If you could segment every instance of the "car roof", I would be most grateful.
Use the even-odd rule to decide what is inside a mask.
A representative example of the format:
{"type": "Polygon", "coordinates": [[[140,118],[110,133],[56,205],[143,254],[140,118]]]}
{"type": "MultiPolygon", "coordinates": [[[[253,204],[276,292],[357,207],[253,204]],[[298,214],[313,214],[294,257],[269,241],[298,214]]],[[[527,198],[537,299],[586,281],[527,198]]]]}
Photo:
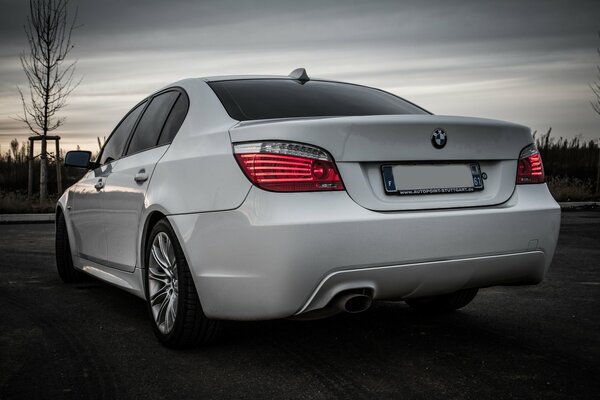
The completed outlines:
{"type": "MultiPolygon", "coordinates": [[[[296,80],[290,76],[278,75],[224,75],[222,76],[215,76],[203,77],[197,78],[206,82],[228,81],[237,80],[250,80],[267,79],[290,80],[296,80]]],[[[340,83],[348,83],[344,82],[327,79],[324,79],[316,77],[311,77],[310,80],[313,81],[322,81],[340,83]]]]}
{"type": "Polygon", "coordinates": [[[222,81],[235,80],[240,80],[263,79],[286,79],[290,80],[291,78],[287,76],[275,75],[221,75],[223,76],[218,76],[200,77],[201,80],[208,82],[222,81]]]}

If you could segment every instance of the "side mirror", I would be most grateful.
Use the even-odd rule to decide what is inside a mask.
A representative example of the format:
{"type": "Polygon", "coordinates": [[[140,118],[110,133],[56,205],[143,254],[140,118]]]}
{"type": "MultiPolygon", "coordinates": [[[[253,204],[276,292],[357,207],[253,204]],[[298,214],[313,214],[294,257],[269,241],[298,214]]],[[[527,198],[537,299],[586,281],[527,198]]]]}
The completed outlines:
{"type": "Polygon", "coordinates": [[[82,151],[76,150],[78,151],[70,151],[66,153],[64,164],[65,166],[70,167],[90,169],[92,168],[92,164],[90,162],[91,157],[92,153],[89,151],[82,151]]]}

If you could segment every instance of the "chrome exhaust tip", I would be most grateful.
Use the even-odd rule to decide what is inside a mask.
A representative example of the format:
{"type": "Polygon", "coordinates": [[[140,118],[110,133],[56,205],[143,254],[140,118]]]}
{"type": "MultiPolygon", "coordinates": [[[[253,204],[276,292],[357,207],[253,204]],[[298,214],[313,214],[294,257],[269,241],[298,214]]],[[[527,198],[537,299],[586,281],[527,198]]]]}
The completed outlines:
{"type": "Polygon", "coordinates": [[[337,296],[334,301],[333,305],[340,310],[349,313],[359,313],[367,310],[371,306],[372,302],[371,297],[364,294],[352,293],[348,293],[337,296]]]}

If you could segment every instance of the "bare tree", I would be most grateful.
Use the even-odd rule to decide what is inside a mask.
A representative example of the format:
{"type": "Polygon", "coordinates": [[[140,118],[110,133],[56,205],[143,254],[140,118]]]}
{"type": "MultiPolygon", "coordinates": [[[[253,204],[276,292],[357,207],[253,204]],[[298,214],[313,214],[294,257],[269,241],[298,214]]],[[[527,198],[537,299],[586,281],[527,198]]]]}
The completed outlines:
{"type": "Polygon", "coordinates": [[[18,155],[19,143],[17,139],[15,138],[11,140],[10,145],[13,156],[13,157],[17,162],[18,155]]]}
{"type": "Polygon", "coordinates": [[[75,25],[77,13],[70,20],[68,12],[69,0],[29,0],[30,15],[24,28],[29,44],[29,52],[21,54],[20,58],[23,69],[27,77],[29,86],[29,95],[27,101],[22,89],[18,88],[23,107],[23,115],[18,118],[35,134],[42,136],[41,142],[40,169],[40,204],[45,201],[48,193],[47,180],[47,143],[46,136],[64,123],[65,118],[57,116],[58,111],[65,106],[68,95],[76,88],[80,81],[73,80],[76,62],[64,63],[73,46],[71,38],[75,25]]]}
{"type": "Polygon", "coordinates": [[[22,162],[25,160],[26,160],[26,156],[28,151],[28,144],[25,140],[25,142],[22,142],[21,145],[19,153],[19,161],[22,162]]]}

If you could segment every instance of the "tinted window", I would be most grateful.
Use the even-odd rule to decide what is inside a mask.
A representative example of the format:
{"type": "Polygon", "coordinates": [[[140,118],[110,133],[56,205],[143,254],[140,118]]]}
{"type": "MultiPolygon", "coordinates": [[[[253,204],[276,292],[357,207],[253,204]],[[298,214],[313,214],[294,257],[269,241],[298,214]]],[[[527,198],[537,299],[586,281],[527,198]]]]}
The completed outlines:
{"type": "Polygon", "coordinates": [[[340,116],[383,115],[394,114],[427,114],[424,110],[398,97],[379,90],[356,85],[321,81],[309,81],[302,84],[296,80],[278,79],[256,79],[252,80],[238,80],[211,82],[209,84],[220,100],[231,117],[237,120],[248,120],[299,117],[340,116]]]}
{"type": "Polygon", "coordinates": [[[173,139],[177,133],[180,127],[184,120],[188,110],[189,104],[188,97],[183,93],[179,95],[179,96],[169,115],[165,124],[159,140],[159,145],[170,143],[173,139]]]}
{"type": "Polygon", "coordinates": [[[120,158],[122,154],[129,135],[145,105],[145,102],[144,102],[131,111],[121,122],[113,132],[104,147],[100,159],[100,164],[102,165],[120,158]]]}
{"type": "Polygon", "coordinates": [[[175,101],[180,93],[176,91],[170,91],[154,97],[142,116],[133,136],[126,154],[131,154],[156,146],[161,131],[175,101]]]}

